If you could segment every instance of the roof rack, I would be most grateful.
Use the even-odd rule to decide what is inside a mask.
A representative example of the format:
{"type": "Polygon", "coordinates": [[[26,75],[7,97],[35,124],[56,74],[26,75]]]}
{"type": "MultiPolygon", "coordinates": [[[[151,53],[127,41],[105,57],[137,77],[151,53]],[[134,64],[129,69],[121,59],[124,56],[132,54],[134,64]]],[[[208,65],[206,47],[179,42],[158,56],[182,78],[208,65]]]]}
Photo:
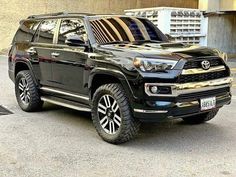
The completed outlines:
{"type": "Polygon", "coordinates": [[[59,12],[55,13],[50,13],[46,14],[32,15],[28,17],[28,19],[37,18],[49,17],[54,16],[62,16],[65,15],[63,16],[70,15],[93,15],[95,14],[87,13],[76,13],[70,12],[72,13],[68,12],[59,12]]]}

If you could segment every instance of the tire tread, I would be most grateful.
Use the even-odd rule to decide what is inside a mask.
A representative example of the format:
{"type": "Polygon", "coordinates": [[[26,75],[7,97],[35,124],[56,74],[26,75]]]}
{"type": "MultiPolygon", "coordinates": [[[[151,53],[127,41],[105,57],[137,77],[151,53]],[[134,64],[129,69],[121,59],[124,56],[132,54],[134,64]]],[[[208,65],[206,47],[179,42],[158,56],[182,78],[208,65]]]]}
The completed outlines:
{"type": "Polygon", "coordinates": [[[127,96],[125,92],[120,84],[106,84],[101,86],[95,91],[93,99],[92,108],[92,119],[96,129],[99,135],[106,141],[113,144],[120,144],[128,141],[134,138],[138,133],[140,125],[140,122],[133,117],[131,111],[127,96]],[[105,90],[109,90],[116,98],[119,103],[120,107],[120,109],[122,112],[122,129],[118,137],[117,138],[112,140],[105,137],[104,137],[99,124],[98,121],[96,114],[96,99],[98,99],[98,96],[100,92],[104,91],[105,90]]]}
{"type": "MultiPolygon", "coordinates": [[[[38,89],[31,75],[29,70],[23,70],[18,73],[16,77],[16,81],[18,81],[21,77],[25,77],[29,86],[30,96],[31,94],[31,99],[28,106],[27,107],[23,106],[19,99],[18,97],[17,100],[20,106],[24,111],[29,112],[34,112],[40,110],[41,110],[43,103],[40,98],[40,94],[38,89]]],[[[17,92],[18,86],[16,82],[15,89],[17,94],[17,92]]]]}

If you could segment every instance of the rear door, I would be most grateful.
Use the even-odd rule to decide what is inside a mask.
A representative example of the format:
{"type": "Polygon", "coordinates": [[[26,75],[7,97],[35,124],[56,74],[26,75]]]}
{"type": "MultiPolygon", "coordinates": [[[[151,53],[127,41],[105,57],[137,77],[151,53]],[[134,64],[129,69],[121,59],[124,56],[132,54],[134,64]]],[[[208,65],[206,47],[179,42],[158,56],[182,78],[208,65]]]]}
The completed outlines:
{"type": "MultiPolygon", "coordinates": [[[[15,62],[13,62],[14,60],[17,61],[21,61],[26,62],[31,61],[31,60],[33,56],[27,53],[28,49],[32,47],[31,44],[33,37],[37,29],[40,22],[39,20],[32,19],[28,19],[20,22],[20,26],[16,33],[12,42],[12,44],[11,48],[9,52],[9,70],[11,78],[14,79],[14,74],[15,62]]],[[[38,70],[37,66],[36,68],[33,68],[34,72],[37,73],[38,73],[37,68],[38,70]]]]}
{"type": "Polygon", "coordinates": [[[78,94],[82,97],[88,94],[88,90],[85,83],[87,83],[84,77],[84,73],[86,69],[86,64],[88,56],[88,52],[86,52],[85,47],[81,46],[68,46],[65,42],[67,37],[71,35],[79,35],[85,42],[87,39],[87,34],[83,20],[78,18],[71,19],[62,19],[58,34],[57,49],[53,52],[57,55],[54,57],[54,61],[52,65],[52,78],[55,84],[55,87],[61,90],[78,94]]]}
{"type": "Polygon", "coordinates": [[[56,31],[57,25],[57,19],[46,19],[48,20],[43,20],[40,24],[36,33],[34,37],[33,42],[31,48],[29,48],[27,52],[31,54],[31,58],[32,64],[38,67],[39,69],[38,68],[37,78],[39,78],[40,84],[48,86],[52,86],[53,85],[52,74],[52,63],[53,57],[52,55],[54,47],[55,47],[53,43],[54,41],[54,35],[56,31]]]}

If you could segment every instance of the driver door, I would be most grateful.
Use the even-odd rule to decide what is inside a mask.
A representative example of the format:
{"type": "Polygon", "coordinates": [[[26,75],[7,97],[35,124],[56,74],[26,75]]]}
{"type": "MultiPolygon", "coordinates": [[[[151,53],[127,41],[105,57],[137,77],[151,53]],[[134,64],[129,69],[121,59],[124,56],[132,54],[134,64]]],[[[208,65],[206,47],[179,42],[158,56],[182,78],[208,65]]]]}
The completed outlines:
{"type": "Polygon", "coordinates": [[[82,39],[86,39],[86,32],[85,28],[84,23],[81,19],[75,18],[77,19],[62,19],[61,21],[56,48],[53,53],[52,75],[52,79],[54,83],[54,87],[59,89],[63,91],[69,92],[81,95],[87,95],[88,91],[84,77],[85,68],[88,56],[88,53],[85,52],[85,47],[77,46],[70,46],[66,44],[66,39],[70,36],[75,35],[79,35],[82,39]]]}

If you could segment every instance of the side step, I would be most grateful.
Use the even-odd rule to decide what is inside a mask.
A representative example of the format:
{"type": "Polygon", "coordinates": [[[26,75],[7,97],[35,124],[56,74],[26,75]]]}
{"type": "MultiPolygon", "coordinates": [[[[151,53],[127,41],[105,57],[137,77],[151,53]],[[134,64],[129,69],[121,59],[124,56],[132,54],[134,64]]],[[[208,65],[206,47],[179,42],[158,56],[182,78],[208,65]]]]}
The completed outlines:
{"type": "Polygon", "coordinates": [[[81,104],[76,102],[65,100],[60,98],[56,98],[51,96],[41,96],[41,100],[46,102],[61,106],[69,108],[80,111],[89,112],[91,112],[91,108],[90,110],[89,106],[81,104]]]}

